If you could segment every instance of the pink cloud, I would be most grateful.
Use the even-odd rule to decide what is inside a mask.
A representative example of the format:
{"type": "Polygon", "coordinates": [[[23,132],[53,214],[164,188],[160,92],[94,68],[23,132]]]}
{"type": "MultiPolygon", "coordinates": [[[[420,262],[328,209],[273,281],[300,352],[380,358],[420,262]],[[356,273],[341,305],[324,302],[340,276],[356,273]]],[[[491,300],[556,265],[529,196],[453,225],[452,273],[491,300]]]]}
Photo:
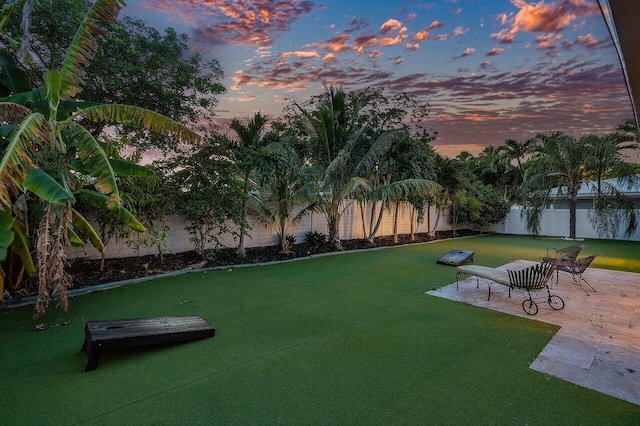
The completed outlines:
{"type": "Polygon", "coordinates": [[[170,15],[177,15],[182,20],[194,26],[195,38],[200,39],[200,43],[208,44],[255,45],[262,46],[271,44],[274,37],[289,31],[293,23],[313,10],[314,4],[307,0],[280,0],[276,2],[268,0],[246,0],[242,1],[226,0],[208,0],[203,2],[191,0],[147,0],[141,6],[170,15]]]}
{"type": "Polygon", "coordinates": [[[505,50],[502,48],[498,48],[494,47],[488,52],[484,55],[488,57],[495,56],[503,52],[505,50]]]}
{"type": "Polygon", "coordinates": [[[385,22],[384,22],[380,28],[381,34],[385,34],[392,31],[397,31],[401,29],[403,24],[399,21],[394,19],[390,19],[385,22]]]}

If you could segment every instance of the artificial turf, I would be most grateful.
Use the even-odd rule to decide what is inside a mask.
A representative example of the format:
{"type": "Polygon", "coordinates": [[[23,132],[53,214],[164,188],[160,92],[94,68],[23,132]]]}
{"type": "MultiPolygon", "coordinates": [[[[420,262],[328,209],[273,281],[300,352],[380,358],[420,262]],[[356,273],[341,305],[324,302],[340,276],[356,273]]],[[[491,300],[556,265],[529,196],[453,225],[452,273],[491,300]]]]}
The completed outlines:
{"type": "MultiPolygon", "coordinates": [[[[517,259],[539,259],[548,246],[562,246],[563,242],[511,236],[490,236],[324,257],[273,265],[202,272],[159,279],[72,298],[68,315],[52,309],[37,322],[48,322],[48,330],[33,332],[32,306],[0,312],[0,386],[5,396],[0,412],[0,424],[446,424],[565,425],[640,424],[640,407],[545,375],[527,368],[559,328],[551,325],[429,296],[424,292],[455,281],[455,269],[434,262],[451,249],[475,250],[475,263],[496,266],[517,259]],[[216,337],[194,342],[124,350],[104,354],[96,371],[84,373],[86,354],[80,353],[85,320],[198,314],[217,328],[216,337]],[[70,319],[69,325],[54,325],[70,319]]],[[[595,267],[640,271],[640,243],[587,241],[586,254],[601,253],[595,267]]]]}

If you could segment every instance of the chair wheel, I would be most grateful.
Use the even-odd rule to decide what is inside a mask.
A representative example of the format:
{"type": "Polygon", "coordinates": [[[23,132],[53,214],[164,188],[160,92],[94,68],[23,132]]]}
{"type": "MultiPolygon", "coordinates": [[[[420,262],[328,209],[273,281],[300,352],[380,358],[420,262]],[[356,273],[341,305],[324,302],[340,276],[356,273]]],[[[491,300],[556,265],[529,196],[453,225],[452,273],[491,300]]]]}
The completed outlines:
{"type": "Polygon", "coordinates": [[[548,303],[553,310],[562,310],[564,307],[564,302],[562,298],[556,295],[550,295],[548,299],[548,303]]]}
{"type": "Polygon", "coordinates": [[[538,307],[536,303],[536,302],[531,299],[528,299],[523,301],[522,306],[524,311],[529,315],[536,315],[538,311],[538,307]]]}

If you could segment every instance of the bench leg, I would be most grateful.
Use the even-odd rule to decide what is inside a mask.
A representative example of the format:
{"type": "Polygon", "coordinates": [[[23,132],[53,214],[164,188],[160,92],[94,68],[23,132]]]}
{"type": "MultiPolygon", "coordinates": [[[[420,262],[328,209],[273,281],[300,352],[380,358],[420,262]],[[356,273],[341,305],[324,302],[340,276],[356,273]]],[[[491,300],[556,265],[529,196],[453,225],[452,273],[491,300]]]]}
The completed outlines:
{"type": "Polygon", "coordinates": [[[99,351],[94,351],[90,349],[92,348],[86,348],[86,350],[88,357],[88,362],[85,369],[85,372],[92,371],[96,369],[99,361],[100,355],[99,351]]]}

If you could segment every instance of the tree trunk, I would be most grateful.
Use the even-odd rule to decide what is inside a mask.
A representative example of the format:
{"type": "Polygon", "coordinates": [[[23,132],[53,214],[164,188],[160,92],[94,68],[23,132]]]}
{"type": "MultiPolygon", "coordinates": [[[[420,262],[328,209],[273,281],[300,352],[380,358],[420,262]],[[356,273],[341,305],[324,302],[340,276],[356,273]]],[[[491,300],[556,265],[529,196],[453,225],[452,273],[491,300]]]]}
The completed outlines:
{"type": "Polygon", "coordinates": [[[427,235],[428,237],[432,237],[433,235],[433,233],[431,229],[431,220],[430,218],[431,206],[429,203],[427,206],[427,235]]]}
{"type": "Polygon", "coordinates": [[[249,171],[245,171],[243,192],[244,197],[242,205],[242,214],[240,228],[240,234],[238,248],[238,254],[242,257],[246,257],[245,238],[246,230],[246,226],[248,195],[249,197],[248,189],[249,171]]]}
{"type": "Polygon", "coordinates": [[[577,193],[570,193],[570,236],[569,234],[570,239],[576,239],[576,221],[577,199],[577,193]]]}
{"type": "Polygon", "coordinates": [[[333,218],[333,217],[329,219],[328,224],[329,240],[336,250],[342,250],[342,247],[339,234],[339,218],[333,218]]]}
{"type": "MultiPolygon", "coordinates": [[[[374,244],[375,240],[375,236],[378,231],[380,227],[384,211],[384,202],[382,202],[380,208],[375,226],[371,230],[368,238],[367,239],[369,243],[374,244]]],[[[373,213],[372,215],[372,222],[373,220],[373,213]]],[[[373,212],[375,210],[372,210],[372,214],[373,212]]],[[[375,204],[374,207],[372,208],[375,208],[375,204]]]]}
{"type": "Polygon", "coordinates": [[[393,235],[393,240],[394,244],[398,244],[399,240],[398,235],[398,218],[399,204],[397,201],[395,204],[394,214],[393,235]]]}
{"type": "Polygon", "coordinates": [[[239,239],[238,252],[239,256],[244,257],[246,256],[245,239],[246,227],[245,223],[247,214],[247,201],[246,197],[243,201],[242,208],[243,212],[242,213],[242,219],[240,229],[240,235],[239,239]]]}
{"type": "Polygon", "coordinates": [[[413,242],[415,241],[415,226],[416,222],[415,218],[416,214],[416,210],[415,207],[411,206],[410,211],[410,241],[413,242]]]}

